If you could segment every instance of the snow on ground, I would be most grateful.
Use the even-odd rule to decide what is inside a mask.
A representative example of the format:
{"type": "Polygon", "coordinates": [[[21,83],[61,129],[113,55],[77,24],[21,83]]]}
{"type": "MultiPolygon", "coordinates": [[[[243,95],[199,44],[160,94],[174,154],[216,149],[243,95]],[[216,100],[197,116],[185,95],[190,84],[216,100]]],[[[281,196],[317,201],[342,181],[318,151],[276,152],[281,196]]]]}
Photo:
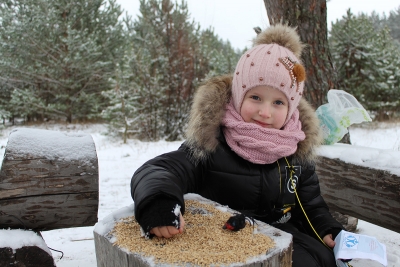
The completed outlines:
{"type": "MultiPolygon", "coordinates": [[[[91,125],[87,124],[45,124],[30,126],[21,126],[76,133],[90,133],[95,143],[99,162],[100,197],[98,215],[99,221],[117,210],[132,204],[130,193],[130,179],[135,170],[148,160],[162,153],[177,149],[182,142],[168,142],[164,141],[154,142],[142,142],[135,140],[128,140],[128,144],[123,144],[121,140],[108,135],[106,126],[98,124],[91,125]]],[[[41,232],[49,248],[63,252],[63,257],[60,252],[52,251],[57,267],[97,267],[93,236],[93,227],[84,227],[54,230],[41,232]]],[[[372,127],[351,127],[351,140],[354,145],[396,151],[400,151],[400,123],[395,124],[391,123],[372,127]]],[[[389,267],[400,266],[400,234],[363,221],[359,221],[358,228],[358,233],[377,237],[380,242],[386,245],[389,267]]],[[[7,136],[11,130],[19,127],[8,127],[0,130],[0,163],[2,160],[7,142],[7,136]]],[[[366,266],[377,267],[382,265],[374,261],[354,260],[350,263],[355,267],[362,267],[366,266]]],[[[393,158],[393,162],[400,162],[400,158],[393,158]]]]}

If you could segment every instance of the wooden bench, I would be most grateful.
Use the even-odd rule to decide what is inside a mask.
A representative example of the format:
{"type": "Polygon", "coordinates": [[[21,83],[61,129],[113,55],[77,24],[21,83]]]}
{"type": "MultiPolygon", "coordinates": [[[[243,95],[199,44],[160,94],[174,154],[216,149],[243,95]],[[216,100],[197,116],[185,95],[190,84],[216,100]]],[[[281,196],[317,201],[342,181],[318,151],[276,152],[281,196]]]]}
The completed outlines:
{"type": "MultiPolygon", "coordinates": [[[[30,229],[36,232],[47,230],[87,226],[93,226],[98,220],[97,216],[99,199],[99,179],[97,155],[93,139],[89,134],[77,133],[68,133],[38,129],[26,128],[20,128],[12,131],[9,136],[0,173],[0,229],[30,229]]],[[[7,258],[10,253],[10,247],[1,247],[0,253],[7,258]]],[[[22,248],[18,251],[14,251],[13,258],[20,257],[21,251],[28,251],[27,248],[22,248]]],[[[34,248],[30,248],[31,255],[37,255],[34,248]]],[[[42,264],[36,265],[25,265],[28,266],[46,266],[42,264]]]]}
{"type": "Polygon", "coordinates": [[[392,168],[380,169],[379,165],[372,160],[364,160],[360,159],[358,164],[343,161],[347,156],[342,157],[339,155],[348,154],[361,156],[371,154],[375,154],[377,159],[381,161],[383,156],[389,161],[400,157],[400,151],[382,150],[341,144],[332,147],[327,145],[325,149],[329,153],[320,152],[321,156],[316,167],[316,171],[319,177],[321,192],[326,202],[332,211],[336,211],[371,223],[391,230],[400,233],[400,176],[395,173],[400,173],[399,163],[394,162],[392,168]],[[332,154],[328,158],[327,154],[332,154]]]}

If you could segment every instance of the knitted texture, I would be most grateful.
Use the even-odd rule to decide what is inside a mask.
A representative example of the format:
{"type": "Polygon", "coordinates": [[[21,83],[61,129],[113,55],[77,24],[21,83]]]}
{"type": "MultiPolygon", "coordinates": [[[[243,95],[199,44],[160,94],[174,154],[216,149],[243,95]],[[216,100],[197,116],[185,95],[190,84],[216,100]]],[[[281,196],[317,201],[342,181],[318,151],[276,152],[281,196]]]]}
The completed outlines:
{"type": "Polygon", "coordinates": [[[296,79],[297,75],[294,66],[299,66],[303,69],[298,58],[294,54],[293,52],[286,48],[277,44],[273,43],[271,44],[263,44],[257,45],[246,52],[240,59],[236,67],[233,79],[232,90],[232,98],[235,109],[239,113],[245,95],[247,91],[255,87],[263,85],[270,86],[283,92],[286,96],[289,102],[288,114],[285,123],[287,123],[296,109],[303,93],[304,83],[305,76],[300,79],[296,79]]]}
{"type": "Polygon", "coordinates": [[[241,116],[236,110],[231,101],[226,107],[226,112],[222,122],[224,135],[230,148],[243,158],[253,163],[260,164],[269,164],[274,162],[281,158],[294,154],[297,149],[298,142],[305,140],[305,135],[301,128],[301,123],[299,119],[299,112],[297,108],[286,124],[283,129],[265,128],[256,124],[245,122],[241,116]]]}

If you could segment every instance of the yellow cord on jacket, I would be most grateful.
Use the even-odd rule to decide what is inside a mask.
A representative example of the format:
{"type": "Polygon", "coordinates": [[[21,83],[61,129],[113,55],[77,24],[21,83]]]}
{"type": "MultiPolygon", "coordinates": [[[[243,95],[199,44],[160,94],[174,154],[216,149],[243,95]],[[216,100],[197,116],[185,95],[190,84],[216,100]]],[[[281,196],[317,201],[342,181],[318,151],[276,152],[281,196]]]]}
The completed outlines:
{"type": "Polygon", "coordinates": [[[296,197],[301,208],[309,224],[316,235],[323,244],[327,247],[331,249],[323,240],[319,235],[313,226],[306,213],[302,205],[299,197],[297,193],[296,187],[294,184],[292,176],[293,176],[293,173],[295,173],[293,165],[292,167],[285,156],[285,158],[286,162],[290,170],[290,180],[292,184],[292,186],[294,190],[296,197]]]}
{"type": "MultiPolygon", "coordinates": [[[[308,217],[302,205],[299,197],[297,193],[296,186],[294,185],[293,178],[293,173],[295,173],[293,165],[292,167],[285,156],[285,158],[286,162],[290,170],[290,180],[295,193],[296,197],[301,208],[310,226],[316,235],[323,244],[328,248],[332,250],[323,240],[316,231],[308,217]]],[[[346,265],[350,267],[353,267],[347,262],[345,262],[346,265]]],[[[279,162],[278,165],[279,167],[279,162]]]]}

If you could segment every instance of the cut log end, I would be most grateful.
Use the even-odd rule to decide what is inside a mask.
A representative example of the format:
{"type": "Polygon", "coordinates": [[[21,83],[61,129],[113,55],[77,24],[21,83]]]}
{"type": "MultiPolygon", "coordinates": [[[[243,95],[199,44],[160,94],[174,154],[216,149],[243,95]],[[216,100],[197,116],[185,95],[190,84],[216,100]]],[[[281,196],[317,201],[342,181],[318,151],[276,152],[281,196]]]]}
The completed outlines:
{"type": "Polygon", "coordinates": [[[35,246],[28,246],[19,248],[14,251],[10,247],[6,247],[0,248],[0,266],[5,266],[28,267],[56,267],[53,257],[46,252],[40,248],[35,246]]]}
{"type": "Polygon", "coordinates": [[[0,214],[5,216],[0,216],[0,228],[10,228],[14,229],[25,228],[37,230],[47,230],[85,226],[92,226],[97,222],[98,200],[99,192],[97,155],[94,142],[91,136],[87,134],[70,134],[54,131],[22,128],[14,130],[9,136],[0,173],[0,214]]]}

